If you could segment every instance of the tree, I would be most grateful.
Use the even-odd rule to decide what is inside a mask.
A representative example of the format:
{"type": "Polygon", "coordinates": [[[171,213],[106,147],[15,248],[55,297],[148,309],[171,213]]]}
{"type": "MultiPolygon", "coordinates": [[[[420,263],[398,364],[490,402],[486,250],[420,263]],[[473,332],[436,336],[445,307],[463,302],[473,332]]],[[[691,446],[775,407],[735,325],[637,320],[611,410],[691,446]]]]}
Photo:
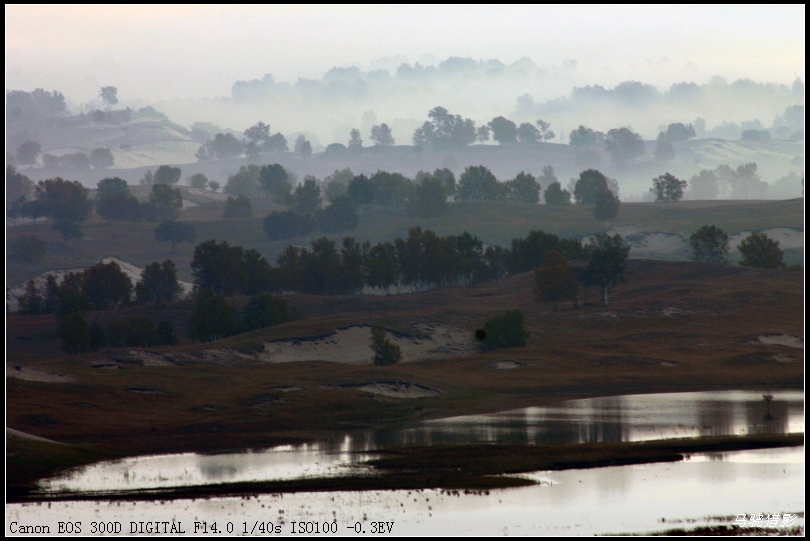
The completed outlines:
{"type": "Polygon", "coordinates": [[[61,350],[68,354],[74,355],[86,352],[90,349],[90,338],[87,324],[83,312],[75,312],[62,316],[59,321],[59,333],[61,350]]]}
{"type": "Polygon", "coordinates": [[[247,287],[249,278],[246,271],[243,259],[245,250],[240,246],[231,246],[226,242],[217,243],[213,240],[209,240],[198,245],[195,249],[191,267],[197,291],[209,291],[216,295],[233,295],[244,291],[247,287]]]}
{"type": "Polygon", "coordinates": [[[135,285],[135,292],[137,301],[141,303],[164,303],[171,302],[177,299],[182,292],[182,288],[178,281],[176,265],[170,259],[165,261],[161,264],[157,262],[153,262],[145,267],[141,275],[140,281],[135,285]]]}
{"type": "Polygon", "coordinates": [[[358,207],[373,203],[375,196],[375,185],[369,178],[364,175],[358,175],[351,180],[347,188],[347,194],[358,207]]]}
{"type": "Polygon", "coordinates": [[[687,181],[679,179],[668,172],[653,179],[653,188],[650,189],[650,192],[656,194],[656,202],[672,202],[679,201],[683,196],[684,190],[687,186],[687,181]]]}
{"type": "Polygon", "coordinates": [[[75,239],[82,239],[84,236],[80,223],[70,220],[61,220],[56,222],[52,225],[52,229],[58,232],[63,239],[63,243],[66,244],[68,240],[75,239]]]}
{"type": "Polygon", "coordinates": [[[200,295],[191,316],[189,333],[191,337],[203,342],[215,341],[228,336],[235,334],[239,331],[239,315],[236,309],[228,305],[226,298],[221,295],[216,295],[203,291],[200,295]]]}
{"type": "Polygon", "coordinates": [[[516,309],[494,316],[487,321],[483,329],[483,333],[477,331],[477,336],[481,338],[481,350],[485,352],[497,349],[525,346],[531,333],[524,326],[524,312],[516,309]]]}
{"type": "Polygon", "coordinates": [[[363,146],[363,143],[360,132],[357,128],[351,130],[350,135],[350,139],[348,143],[348,150],[352,152],[357,152],[361,150],[363,146]]]}
{"type": "Polygon", "coordinates": [[[505,189],[497,180],[493,173],[487,168],[483,166],[468,166],[460,176],[455,198],[461,201],[496,201],[504,199],[505,193],[505,189]]]}
{"type": "Polygon", "coordinates": [[[729,237],[727,233],[721,229],[715,226],[704,225],[691,235],[690,242],[693,252],[693,260],[702,262],[725,263],[729,250],[729,237]]]}
{"type": "Polygon", "coordinates": [[[310,142],[306,139],[304,135],[299,135],[295,143],[295,152],[301,155],[305,159],[309,157],[312,153],[312,147],[310,142]]]}
{"type": "Polygon", "coordinates": [[[608,189],[597,193],[594,205],[593,214],[596,219],[600,221],[609,221],[617,216],[620,205],[619,199],[615,196],[611,190],[608,189]]]}
{"type": "Polygon", "coordinates": [[[587,205],[591,205],[596,203],[597,194],[609,190],[608,181],[607,177],[596,169],[589,169],[580,173],[579,178],[576,182],[573,195],[576,200],[577,204],[587,205]]]}
{"type": "Polygon", "coordinates": [[[116,310],[131,297],[133,289],[132,282],[128,275],[122,271],[119,265],[114,261],[106,264],[100,263],[86,269],[82,274],[82,290],[85,300],[94,308],[99,310],[111,307],[116,310]]]}
{"type": "Polygon", "coordinates": [[[229,196],[226,202],[223,217],[225,219],[241,219],[253,217],[252,205],[250,199],[241,195],[235,199],[229,196]]]}
{"type": "Polygon", "coordinates": [[[354,176],[350,168],[345,168],[341,170],[335,170],[332,174],[325,177],[323,182],[324,190],[324,194],[329,201],[333,200],[337,197],[346,194],[348,186],[354,177],[354,176]]]}
{"type": "Polygon", "coordinates": [[[391,130],[386,123],[373,126],[371,132],[371,140],[375,142],[375,146],[393,146],[395,143],[391,130]]]}
{"type": "Polygon", "coordinates": [[[244,151],[244,144],[232,134],[228,133],[217,133],[212,141],[208,141],[199,148],[195,155],[199,161],[203,161],[217,159],[219,160],[233,158],[241,156],[244,151]]]}
{"type": "Polygon", "coordinates": [[[326,233],[339,233],[352,230],[357,227],[359,220],[355,204],[347,195],[340,195],[333,199],[331,205],[319,211],[316,216],[316,219],[319,231],[326,233]]]}
{"type": "Polygon", "coordinates": [[[672,123],[667,127],[666,136],[670,141],[685,141],[696,136],[695,129],[692,124],[686,125],[682,123],[672,123]]]}
{"type": "Polygon", "coordinates": [[[9,259],[17,261],[32,266],[40,262],[44,257],[46,253],[46,243],[35,236],[23,236],[10,244],[9,259]]]}
{"type": "Polygon", "coordinates": [[[477,135],[474,120],[461,118],[461,115],[452,115],[444,107],[436,107],[427,114],[431,120],[426,122],[413,133],[413,144],[418,147],[431,147],[437,150],[445,150],[465,147],[476,141],[477,135]]]}
{"type": "Polygon", "coordinates": [[[604,143],[604,134],[589,128],[580,125],[577,129],[572,131],[569,136],[569,145],[573,146],[579,149],[585,149],[589,148],[594,149],[600,146],[604,143]]]}
{"type": "Polygon", "coordinates": [[[774,240],[762,233],[752,233],[739,244],[738,249],[743,257],[739,265],[754,267],[775,269],[784,267],[783,258],[783,252],[778,241],[774,240]]]}
{"type": "Polygon", "coordinates": [[[9,203],[17,201],[25,201],[26,198],[30,197],[34,190],[34,184],[28,176],[18,172],[12,165],[6,165],[6,204],[8,209],[9,203]]]}
{"type": "Polygon", "coordinates": [[[187,242],[191,243],[195,241],[196,235],[196,228],[191,224],[184,223],[171,220],[167,220],[160,223],[154,232],[155,239],[160,242],[168,241],[172,243],[172,253],[175,253],[175,247],[177,243],[183,242],[187,242]]]}
{"type": "Polygon", "coordinates": [[[238,172],[230,176],[224,189],[224,193],[237,196],[241,195],[246,196],[250,196],[255,194],[260,181],[260,176],[261,170],[257,164],[250,164],[249,165],[240,167],[238,172]]]}
{"type": "Polygon", "coordinates": [[[609,291],[619,281],[624,281],[630,249],[626,244],[621,236],[617,234],[612,237],[604,233],[599,233],[591,240],[589,261],[585,271],[586,281],[600,286],[602,291],[602,298],[605,306],[609,306],[609,291]]]}
{"type": "Polygon", "coordinates": [[[270,139],[270,126],[260,121],[255,125],[250,127],[245,130],[244,135],[249,141],[249,142],[253,144],[257,151],[263,150],[266,146],[270,139]]]}
{"type": "Polygon", "coordinates": [[[18,298],[19,310],[20,313],[30,315],[34,315],[42,313],[44,308],[44,302],[38,291],[36,282],[31,278],[26,284],[26,289],[24,294],[18,298]]]}
{"type": "Polygon", "coordinates": [[[605,147],[617,167],[624,167],[645,153],[645,147],[640,135],[627,128],[610,129],[605,136],[605,147]]]}
{"type": "Polygon", "coordinates": [[[154,184],[150,194],[149,201],[154,210],[156,218],[160,221],[172,221],[178,217],[182,208],[182,196],[179,189],[172,189],[168,184],[154,184]]]}
{"type": "Polygon", "coordinates": [[[446,192],[448,196],[454,195],[456,190],[456,181],[454,173],[450,169],[446,168],[442,168],[440,169],[436,169],[433,173],[433,177],[442,181],[445,187],[446,192]]]}
{"type": "Polygon", "coordinates": [[[476,130],[476,141],[482,144],[487,142],[490,138],[491,128],[487,125],[481,125],[476,130]]]}
{"type": "Polygon", "coordinates": [[[93,150],[90,155],[90,163],[94,169],[100,169],[109,168],[114,165],[114,158],[111,149],[100,147],[93,150]]]}
{"type": "Polygon", "coordinates": [[[560,182],[552,182],[546,189],[544,193],[544,197],[546,204],[553,205],[567,205],[571,204],[571,194],[566,190],[562,190],[560,182]]]}
{"type": "Polygon", "coordinates": [[[676,151],[670,139],[664,132],[660,132],[657,138],[654,152],[654,156],[657,161],[672,161],[676,156],[676,151]]]}
{"type": "Polygon", "coordinates": [[[314,177],[306,177],[303,184],[297,187],[294,193],[295,208],[298,212],[303,214],[315,212],[322,205],[322,199],[320,193],[320,189],[314,177]]]}
{"type": "Polygon", "coordinates": [[[111,86],[105,86],[100,89],[99,95],[106,106],[110,107],[115,105],[118,103],[117,92],[117,87],[111,86]]]}
{"type": "Polygon", "coordinates": [[[208,178],[202,173],[197,173],[190,176],[188,180],[189,180],[189,185],[194,188],[204,190],[208,186],[209,182],[208,178]]]}
{"type": "Polygon", "coordinates": [[[262,293],[251,298],[245,307],[243,313],[243,322],[244,330],[248,331],[280,324],[292,320],[293,316],[289,306],[286,300],[282,298],[270,295],[269,293],[262,293]]]}
{"type": "MultiPolygon", "coordinates": [[[[502,116],[492,118],[488,125],[492,131],[492,136],[495,141],[502,145],[507,144],[516,143],[518,138],[517,125],[511,121],[502,116]]],[[[533,127],[529,124],[528,126],[533,127]]]]}
{"type": "Polygon", "coordinates": [[[698,174],[692,176],[689,181],[690,190],[689,195],[689,199],[717,199],[719,192],[719,181],[716,171],[703,169],[698,174]]]}
{"type": "Polygon", "coordinates": [[[444,214],[448,211],[446,187],[443,181],[434,177],[428,177],[423,180],[415,189],[409,198],[408,203],[408,213],[423,218],[432,218],[444,214]]]}
{"type": "Polygon", "coordinates": [[[88,218],[92,210],[92,203],[88,200],[89,190],[77,181],[68,181],[58,178],[40,181],[36,189],[37,198],[43,205],[46,214],[57,221],[67,221],[82,222],[88,218]]]}
{"type": "Polygon", "coordinates": [[[373,361],[374,365],[381,366],[395,364],[401,360],[401,352],[400,347],[390,342],[386,337],[386,331],[382,327],[374,326],[371,330],[371,347],[374,354],[373,361]]]}
{"type": "Polygon", "coordinates": [[[118,195],[130,195],[129,187],[126,181],[118,177],[107,177],[98,182],[97,189],[96,199],[106,198],[118,195]]]}
{"type": "Polygon", "coordinates": [[[262,166],[258,175],[258,182],[261,189],[277,204],[287,204],[292,187],[288,173],[281,164],[275,164],[262,166]]]}
{"type": "Polygon", "coordinates": [[[209,181],[208,187],[214,192],[218,192],[220,188],[221,187],[219,182],[215,181],[209,181]]]}
{"type": "Polygon", "coordinates": [[[540,142],[541,138],[541,133],[532,123],[522,123],[517,129],[516,134],[518,141],[524,144],[536,144],[540,142]]]}
{"type": "Polygon", "coordinates": [[[166,165],[161,165],[154,174],[154,184],[165,184],[171,186],[177,184],[181,178],[182,172],[180,168],[173,167],[166,165]]]}
{"type": "Polygon", "coordinates": [[[17,159],[20,165],[35,165],[42,149],[40,144],[30,140],[25,140],[16,150],[17,159]]]}
{"type": "Polygon", "coordinates": [[[540,186],[533,175],[521,171],[513,180],[506,182],[506,199],[508,200],[531,204],[535,204],[539,203],[540,186]]]}
{"type": "Polygon", "coordinates": [[[543,258],[543,263],[535,271],[535,295],[538,302],[549,301],[554,303],[555,312],[559,301],[570,299],[573,303],[576,309],[577,287],[577,279],[568,260],[558,250],[548,250],[543,258]]]}
{"type": "Polygon", "coordinates": [[[540,140],[544,141],[548,141],[553,140],[556,135],[550,128],[550,123],[546,122],[539,118],[536,122],[540,135],[540,140]]]}

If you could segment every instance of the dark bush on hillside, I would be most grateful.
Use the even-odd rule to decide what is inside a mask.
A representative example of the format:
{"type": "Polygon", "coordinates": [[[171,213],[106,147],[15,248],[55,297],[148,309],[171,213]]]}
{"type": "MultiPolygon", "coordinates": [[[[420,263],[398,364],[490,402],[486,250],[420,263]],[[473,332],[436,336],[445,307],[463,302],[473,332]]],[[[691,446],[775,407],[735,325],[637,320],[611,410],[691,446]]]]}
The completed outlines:
{"type": "Polygon", "coordinates": [[[266,293],[262,293],[251,298],[243,312],[243,326],[245,331],[249,331],[279,324],[293,319],[291,311],[286,300],[266,293]]]}
{"type": "Polygon", "coordinates": [[[401,358],[401,351],[399,347],[389,341],[386,337],[386,331],[381,327],[374,326],[371,331],[371,346],[374,353],[373,364],[379,366],[395,364],[399,362],[401,358]]]}
{"type": "Polygon", "coordinates": [[[485,352],[497,349],[516,347],[522,347],[526,345],[530,332],[524,328],[524,313],[520,310],[511,310],[493,317],[486,322],[481,342],[481,350],[485,352]]]}

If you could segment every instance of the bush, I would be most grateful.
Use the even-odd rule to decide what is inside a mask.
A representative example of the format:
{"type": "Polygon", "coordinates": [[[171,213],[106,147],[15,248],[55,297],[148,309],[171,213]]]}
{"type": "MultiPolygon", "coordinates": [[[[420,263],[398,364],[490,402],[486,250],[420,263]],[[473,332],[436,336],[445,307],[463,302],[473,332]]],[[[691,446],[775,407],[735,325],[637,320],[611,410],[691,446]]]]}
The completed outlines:
{"type": "Polygon", "coordinates": [[[291,320],[292,316],[287,301],[279,297],[273,296],[267,293],[262,293],[251,298],[244,310],[243,315],[244,330],[249,331],[270,326],[279,324],[291,320]]]}
{"type": "Polygon", "coordinates": [[[523,311],[515,309],[493,317],[487,321],[484,327],[483,336],[478,336],[482,339],[481,350],[485,352],[497,349],[516,347],[522,347],[526,345],[530,333],[524,326],[524,312],[523,311]]]}
{"type": "Polygon", "coordinates": [[[740,265],[745,266],[776,269],[784,267],[783,258],[783,252],[778,241],[771,239],[767,235],[759,233],[753,233],[742,241],[738,248],[743,257],[740,265]]]}
{"type": "Polygon", "coordinates": [[[401,351],[400,347],[392,343],[386,339],[386,332],[382,327],[374,326],[371,331],[371,347],[375,354],[373,360],[374,364],[379,366],[395,364],[401,360],[401,351]]]}

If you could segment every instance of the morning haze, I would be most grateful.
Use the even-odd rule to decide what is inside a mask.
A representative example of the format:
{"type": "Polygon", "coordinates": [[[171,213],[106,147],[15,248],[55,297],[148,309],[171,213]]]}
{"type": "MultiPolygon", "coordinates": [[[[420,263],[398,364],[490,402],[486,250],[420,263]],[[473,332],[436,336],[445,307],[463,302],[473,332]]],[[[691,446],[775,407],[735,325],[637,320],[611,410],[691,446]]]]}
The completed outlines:
{"type": "Polygon", "coordinates": [[[802,534],[804,530],[804,6],[6,6],[6,495],[6,533],[222,534],[581,535],[613,533],[802,534]]]}

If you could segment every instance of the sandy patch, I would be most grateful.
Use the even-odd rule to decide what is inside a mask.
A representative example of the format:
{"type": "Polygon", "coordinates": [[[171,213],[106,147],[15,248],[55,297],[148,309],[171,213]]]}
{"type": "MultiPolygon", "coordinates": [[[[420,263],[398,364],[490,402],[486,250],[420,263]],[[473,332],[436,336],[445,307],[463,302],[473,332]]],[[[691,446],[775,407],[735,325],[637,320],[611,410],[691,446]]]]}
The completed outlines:
{"type": "Polygon", "coordinates": [[[6,363],[6,377],[10,377],[27,381],[54,383],[72,383],[78,381],[75,377],[56,374],[42,371],[27,367],[6,363]]]}
{"type": "MultiPolygon", "coordinates": [[[[263,352],[256,355],[260,361],[276,363],[310,361],[340,362],[354,364],[373,364],[373,354],[371,347],[371,326],[359,325],[337,330],[332,334],[318,337],[282,340],[265,343],[263,352]]],[[[424,325],[418,330],[424,337],[397,335],[391,332],[387,333],[387,339],[399,347],[402,353],[401,362],[412,362],[420,360],[449,358],[469,355],[475,351],[474,340],[470,333],[449,327],[424,325]]]]}
{"type": "MultiPolygon", "coordinates": [[[[777,227],[758,231],[772,239],[779,242],[781,249],[804,249],[804,231],[797,229],[785,227],[777,227]]],[[[737,252],[737,248],[744,239],[751,235],[755,231],[742,231],[735,235],[729,237],[729,241],[730,253],[737,252]]]]}
{"type": "Polygon", "coordinates": [[[305,388],[298,386],[275,386],[270,389],[286,393],[302,391],[305,388]]]}
{"type": "Polygon", "coordinates": [[[781,334],[779,335],[761,335],[753,342],[769,345],[780,345],[799,349],[803,349],[804,345],[803,342],[803,338],[785,334],[781,334]]]}
{"type": "Polygon", "coordinates": [[[353,389],[392,398],[419,398],[440,396],[442,393],[438,390],[406,382],[378,382],[353,385],[325,386],[322,388],[335,390],[342,389],[353,389]]]}
{"type": "Polygon", "coordinates": [[[524,364],[513,361],[506,360],[508,361],[499,361],[488,363],[486,366],[491,369],[496,370],[509,370],[518,368],[524,364]]]}
{"type": "Polygon", "coordinates": [[[143,366],[176,366],[176,363],[161,355],[147,351],[141,350],[131,350],[126,353],[130,359],[142,361],[141,362],[143,366]]]}

